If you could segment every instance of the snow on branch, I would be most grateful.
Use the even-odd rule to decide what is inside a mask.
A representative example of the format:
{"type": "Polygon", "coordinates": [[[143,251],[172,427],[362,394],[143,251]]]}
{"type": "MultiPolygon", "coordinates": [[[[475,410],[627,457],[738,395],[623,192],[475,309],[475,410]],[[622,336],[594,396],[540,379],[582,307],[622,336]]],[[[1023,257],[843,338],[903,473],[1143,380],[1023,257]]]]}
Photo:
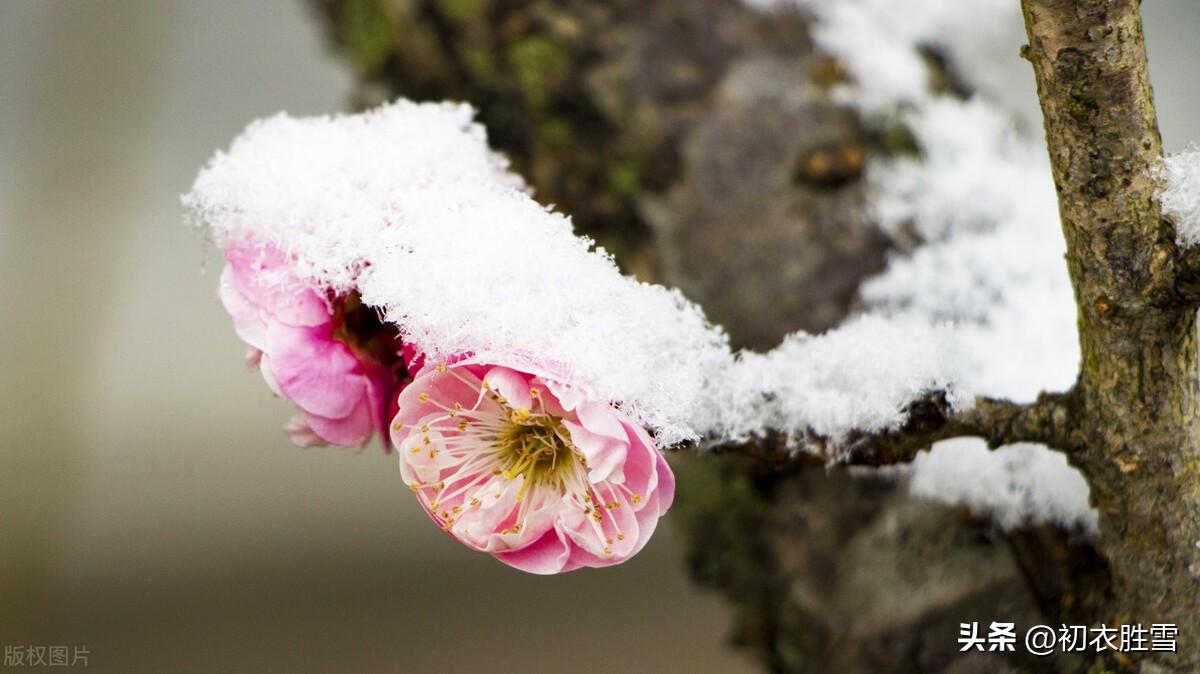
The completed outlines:
{"type": "Polygon", "coordinates": [[[955,409],[970,406],[970,395],[958,388],[958,381],[963,379],[966,361],[956,347],[949,327],[904,317],[863,316],[821,336],[792,335],[768,354],[742,353],[727,369],[725,385],[716,388],[698,417],[710,419],[711,432],[718,438],[743,441],[770,429],[787,435],[790,445],[801,444],[806,436],[816,435],[838,446],[852,433],[870,433],[895,429],[907,416],[901,413],[909,403],[930,392],[941,392],[955,409]]]}
{"type": "Polygon", "coordinates": [[[1094,535],[1098,532],[1098,511],[1087,506],[1090,490],[1082,475],[1070,466],[1064,454],[1046,451],[1041,445],[1022,443],[1013,444],[991,451],[980,439],[958,438],[935,444],[932,451],[915,456],[910,492],[915,495],[951,504],[969,504],[976,510],[991,516],[1004,529],[1018,528],[1029,521],[1051,522],[1067,528],[1075,528],[1094,535]]]}
{"type": "Polygon", "coordinates": [[[497,359],[550,370],[590,397],[611,401],[655,432],[664,446],[703,436],[743,438],[756,433],[779,432],[799,442],[813,431],[835,443],[854,432],[897,428],[904,420],[906,403],[933,389],[949,391],[956,404],[971,399],[954,386],[965,375],[946,334],[948,329],[905,318],[867,317],[823,336],[794,335],[771,354],[732,354],[722,331],[706,322],[702,311],[673,290],[622,276],[608,255],[573,233],[569,219],[538,204],[500,158],[488,150],[485,135],[466,106],[400,103],[364,114],[298,119],[282,115],[252,124],[228,151],[214,156],[184,200],[193,221],[208,228],[219,246],[248,239],[270,245],[294,260],[293,271],[314,287],[338,294],[354,290],[433,360],[470,352],[480,360],[497,359]]]}

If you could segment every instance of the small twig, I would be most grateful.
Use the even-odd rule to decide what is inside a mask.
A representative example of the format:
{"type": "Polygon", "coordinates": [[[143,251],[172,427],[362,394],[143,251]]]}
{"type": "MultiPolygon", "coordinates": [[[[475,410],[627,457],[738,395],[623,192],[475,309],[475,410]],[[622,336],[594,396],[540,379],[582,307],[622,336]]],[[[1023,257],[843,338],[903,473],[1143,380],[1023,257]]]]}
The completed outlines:
{"type": "Polygon", "coordinates": [[[790,447],[786,434],[774,432],[744,442],[704,444],[702,448],[716,452],[740,454],[777,465],[806,464],[879,466],[906,463],[938,441],[958,437],[982,437],[991,448],[1019,442],[1037,442],[1065,451],[1072,451],[1070,421],[1073,393],[1042,393],[1034,403],[1020,404],[1004,400],[980,397],[969,410],[953,411],[943,391],[936,391],[915,400],[906,407],[906,420],[899,428],[873,433],[855,433],[837,443],[815,433],[809,433],[799,448],[790,447]]]}

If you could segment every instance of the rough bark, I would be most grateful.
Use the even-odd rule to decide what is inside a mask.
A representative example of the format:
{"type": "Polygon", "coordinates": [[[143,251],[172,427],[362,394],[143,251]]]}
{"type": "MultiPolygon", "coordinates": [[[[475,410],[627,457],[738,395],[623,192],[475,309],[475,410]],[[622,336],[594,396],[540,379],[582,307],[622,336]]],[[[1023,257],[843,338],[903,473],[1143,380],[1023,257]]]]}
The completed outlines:
{"type": "Polygon", "coordinates": [[[1181,275],[1171,227],[1161,217],[1149,171],[1162,154],[1152,98],[1138,0],[1023,0],[1029,45],[1024,53],[1034,66],[1068,249],[1068,265],[1077,300],[1082,366],[1075,392],[1080,404],[1074,459],[1087,476],[1102,515],[1100,548],[1112,569],[1113,601],[1104,617],[1107,623],[1177,623],[1182,636],[1179,656],[1162,658],[1158,664],[1176,671],[1200,671],[1200,465],[1198,451],[1196,304],[1175,291],[1181,275]]]}
{"type": "Polygon", "coordinates": [[[1074,394],[1043,393],[1033,404],[1018,404],[1006,400],[978,397],[970,408],[959,411],[952,410],[943,391],[927,394],[907,405],[904,411],[906,421],[896,429],[871,433],[856,433],[837,444],[831,444],[829,439],[813,433],[804,438],[804,447],[798,450],[789,446],[786,436],[770,433],[742,442],[721,442],[704,447],[715,452],[741,454],[769,464],[780,465],[797,464],[881,467],[911,462],[920,451],[928,450],[934,442],[957,437],[976,437],[986,440],[990,448],[1022,442],[1040,443],[1053,447],[1072,447],[1074,394]]]}

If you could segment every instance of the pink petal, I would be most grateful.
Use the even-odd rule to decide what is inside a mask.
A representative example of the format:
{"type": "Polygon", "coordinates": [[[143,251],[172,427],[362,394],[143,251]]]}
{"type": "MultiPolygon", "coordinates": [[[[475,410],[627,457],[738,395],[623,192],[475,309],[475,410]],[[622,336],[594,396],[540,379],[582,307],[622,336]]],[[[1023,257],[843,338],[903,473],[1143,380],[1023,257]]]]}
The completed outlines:
{"type": "MultiPolygon", "coordinates": [[[[637,518],[639,523],[640,533],[637,543],[627,555],[631,557],[641,551],[649,541],[653,534],[662,515],[670,505],[669,501],[664,507],[664,502],[657,491],[645,503],[643,508],[637,512],[637,518]]],[[[673,487],[671,493],[673,497],[673,487]]]]}
{"type": "Polygon", "coordinates": [[[388,431],[389,415],[389,406],[394,395],[392,388],[393,376],[383,368],[372,366],[368,368],[369,374],[365,378],[372,421],[372,427],[380,432],[384,446],[385,451],[390,451],[390,435],[388,431]]]}
{"type": "Polygon", "coordinates": [[[268,326],[266,355],[269,359],[270,373],[285,397],[295,402],[306,412],[331,419],[340,419],[349,415],[365,396],[366,384],[357,360],[345,345],[332,339],[327,327],[309,328],[273,324],[268,326]]]}
{"type": "Polygon", "coordinates": [[[588,480],[593,483],[612,479],[618,481],[623,481],[623,464],[626,459],[628,443],[595,433],[574,422],[563,420],[562,424],[570,434],[572,442],[586,458],[588,469],[588,480]]]}
{"type": "Polygon", "coordinates": [[[282,429],[289,437],[289,438],[295,445],[306,448],[329,444],[325,440],[315,433],[305,418],[303,413],[292,418],[282,429]]]}
{"type": "MultiPolygon", "coordinates": [[[[555,528],[560,511],[553,502],[527,512],[521,530],[515,533],[504,532],[515,523],[518,512],[522,504],[514,498],[508,508],[505,517],[494,524],[494,532],[489,536],[485,550],[492,553],[521,549],[530,545],[538,540],[548,531],[555,528]]],[[[511,493],[516,493],[523,481],[523,476],[512,482],[516,487],[511,493]]],[[[485,505],[488,499],[482,499],[485,505]]]]}
{"type": "Polygon", "coordinates": [[[224,307],[233,320],[235,332],[244,342],[259,350],[264,349],[266,337],[266,323],[261,317],[259,307],[248,300],[233,284],[231,268],[227,266],[222,273],[219,285],[219,297],[224,307]]]}
{"type": "MultiPolygon", "coordinates": [[[[413,381],[400,391],[397,402],[398,411],[394,417],[391,428],[392,440],[396,446],[400,446],[412,426],[430,414],[439,414],[443,411],[434,402],[444,407],[452,408],[456,402],[467,408],[473,407],[481,389],[471,387],[476,382],[482,383],[462,367],[456,371],[457,376],[448,372],[440,372],[432,368],[427,368],[413,381]],[[421,401],[422,393],[427,397],[425,401],[421,401]]],[[[496,406],[485,396],[480,406],[496,406]]]]}
{"type": "Polygon", "coordinates": [[[414,379],[420,374],[424,367],[426,359],[424,354],[414,343],[407,341],[403,341],[401,348],[401,357],[406,370],[414,379]]]}
{"type": "Polygon", "coordinates": [[[483,378],[493,390],[508,400],[507,404],[514,409],[523,408],[530,411],[533,405],[528,378],[508,368],[502,367],[492,367],[483,378]]]}
{"type": "Polygon", "coordinates": [[[247,301],[263,310],[267,316],[289,325],[300,326],[315,326],[329,321],[330,311],[327,301],[312,288],[311,284],[295,277],[290,268],[291,261],[272,246],[233,245],[225,250],[231,284],[247,301]]]}
{"type": "Polygon", "coordinates": [[[244,357],[244,362],[247,368],[252,370],[259,368],[263,356],[263,352],[257,348],[253,347],[248,347],[244,357]]]}
{"type": "Polygon", "coordinates": [[[560,417],[568,417],[570,414],[557,397],[551,384],[551,380],[535,377],[530,382],[530,386],[539,390],[540,405],[539,406],[540,410],[549,415],[560,417]]]}
{"type": "Polygon", "coordinates": [[[587,550],[572,543],[571,548],[570,556],[565,566],[571,569],[584,567],[593,568],[598,568],[615,565],[627,560],[627,558],[623,558],[603,557],[593,554],[587,550]]]}
{"type": "Polygon", "coordinates": [[[644,498],[657,490],[659,477],[656,465],[663,460],[647,432],[635,423],[623,422],[629,441],[628,448],[623,467],[624,487],[644,498]]]}
{"type": "Polygon", "coordinates": [[[598,511],[602,513],[602,518],[597,522],[589,516],[582,518],[573,518],[569,524],[564,522],[565,528],[573,543],[600,559],[607,560],[614,558],[621,559],[629,556],[637,544],[641,535],[641,526],[635,510],[624,491],[604,483],[592,485],[598,501],[598,511]],[[612,502],[617,506],[611,509],[606,506],[612,502]]]}
{"type": "Polygon", "coordinates": [[[446,434],[439,431],[439,427],[431,427],[428,433],[422,432],[419,427],[431,423],[434,419],[443,415],[435,412],[417,422],[411,430],[401,438],[397,445],[400,457],[402,471],[412,471],[412,476],[406,476],[405,480],[436,484],[444,480],[447,474],[457,469],[466,459],[442,450],[446,443],[446,434]],[[425,443],[427,437],[431,442],[425,443]]]}
{"type": "Polygon", "coordinates": [[[640,535],[637,545],[629,552],[629,556],[635,555],[646,545],[653,534],[662,515],[669,509],[673,502],[675,487],[675,480],[673,474],[664,458],[660,457],[657,467],[658,481],[658,487],[637,513],[640,530],[640,535]]]}
{"type": "Polygon", "coordinates": [[[586,401],[586,396],[578,388],[565,384],[558,380],[550,378],[542,379],[548,388],[564,409],[569,410],[574,410],[586,401]]]}
{"type": "Polygon", "coordinates": [[[554,530],[549,530],[536,541],[530,545],[515,551],[493,554],[497,559],[513,567],[533,574],[546,575],[564,572],[571,551],[569,546],[560,533],[554,530]]]}
{"type": "Polygon", "coordinates": [[[675,492],[676,481],[668,462],[664,456],[660,454],[656,467],[658,480],[657,488],[655,494],[659,500],[659,505],[661,512],[665,513],[673,504],[675,492]]]}
{"type": "Polygon", "coordinates": [[[270,308],[274,318],[285,324],[310,327],[319,326],[330,322],[331,316],[331,311],[327,301],[313,289],[305,288],[279,293],[270,308]]]}
{"type": "Polygon", "coordinates": [[[361,446],[369,441],[375,429],[371,414],[369,400],[364,396],[348,416],[338,419],[327,418],[310,413],[306,415],[306,419],[313,432],[328,443],[346,447],[354,447],[361,446]]]}
{"type": "Polygon", "coordinates": [[[274,377],[269,355],[260,352],[259,358],[259,371],[270,390],[278,397],[285,397],[274,377]]]}
{"type": "Polygon", "coordinates": [[[584,402],[574,408],[581,424],[591,432],[609,437],[624,442],[628,439],[620,417],[621,413],[616,410],[611,406],[606,404],[590,402],[584,402]]]}

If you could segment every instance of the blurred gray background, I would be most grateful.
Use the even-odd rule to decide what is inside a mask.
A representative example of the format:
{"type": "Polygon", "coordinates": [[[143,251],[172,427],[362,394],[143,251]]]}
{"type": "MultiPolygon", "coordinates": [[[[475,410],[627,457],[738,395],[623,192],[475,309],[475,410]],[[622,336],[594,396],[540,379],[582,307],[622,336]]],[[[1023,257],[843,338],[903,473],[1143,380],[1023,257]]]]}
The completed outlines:
{"type": "MultiPolygon", "coordinates": [[[[180,222],[179,198],[202,163],[252,119],[282,110],[307,115],[339,110],[350,88],[350,76],[329,56],[303,6],[291,1],[0,1],[0,644],[87,645],[90,668],[106,671],[474,670],[731,672],[749,668],[726,644],[727,619],[719,601],[688,584],[669,523],[640,556],[618,568],[545,578],[523,575],[462,547],[431,526],[399,479],[394,460],[373,446],[362,452],[294,448],[278,430],[291,413],[240,360],[243,350],[215,296],[219,259],[180,222]]],[[[1162,128],[1168,150],[1200,138],[1196,68],[1200,58],[1200,4],[1193,0],[1150,0],[1143,5],[1162,128]]],[[[1029,106],[1033,83],[1013,44],[1013,98],[1029,106]]]]}

